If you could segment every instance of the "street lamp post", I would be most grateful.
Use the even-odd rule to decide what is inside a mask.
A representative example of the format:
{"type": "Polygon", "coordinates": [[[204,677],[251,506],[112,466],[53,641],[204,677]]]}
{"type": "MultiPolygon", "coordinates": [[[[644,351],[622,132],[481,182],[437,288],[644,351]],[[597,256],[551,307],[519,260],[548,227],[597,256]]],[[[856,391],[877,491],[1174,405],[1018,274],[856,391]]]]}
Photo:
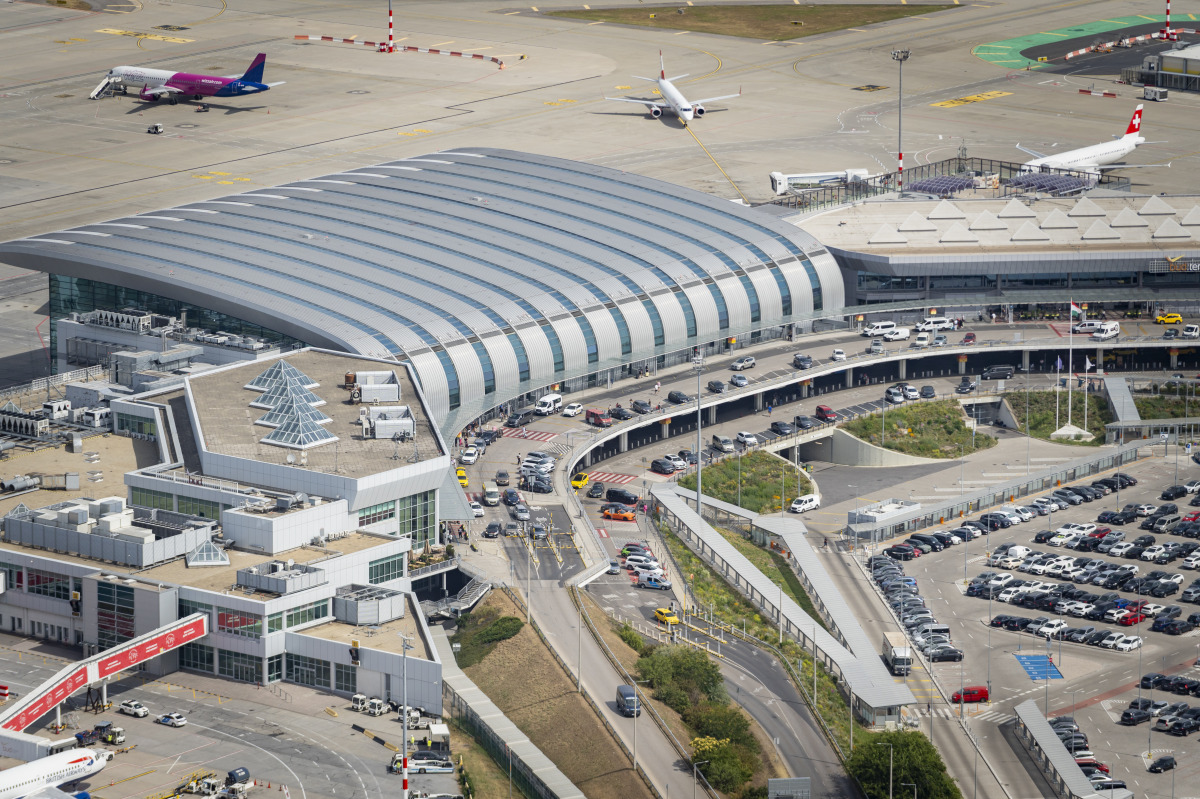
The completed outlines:
{"type": "Polygon", "coordinates": [[[881,742],[877,742],[877,745],[885,746],[889,746],[889,799],[893,799],[893,782],[894,748],[893,744],[881,742]]]}
{"type": "Polygon", "coordinates": [[[700,355],[693,359],[693,366],[697,379],[697,391],[696,396],[697,412],[697,439],[696,452],[697,464],[696,509],[698,516],[702,516],[701,501],[701,474],[703,462],[702,433],[701,388],[701,379],[703,371],[703,360],[700,355]]]}
{"type": "Polygon", "coordinates": [[[912,783],[901,783],[901,787],[913,787],[913,799],[917,799],[917,786],[912,783]]]}
{"type": "Polygon", "coordinates": [[[402,640],[402,657],[403,661],[402,674],[402,699],[403,705],[402,714],[402,778],[403,782],[402,793],[402,799],[409,799],[408,782],[408,726],[409,708],[407,698],[407,651],[415,647],[409,643],[410,638],[401,633],[399,633],[402,640]]]}
{"type": "Polygon", "coordinates": [[[903,151],[902,128],[903,90],[903,64],[910,56],[910,49],[898,49],[892,51],[891,55],[893,59],[899,63],[898,121],[898,194],[903,195],[903,151]]]}
{"type": "Polygon", "coordinates": [[[960,496],[963,496],[965,492],[965,482],[964,484],[965,476],[965,454],[963,445],[960,443],[960,496]]]}
{"type": "Polygon", "coordinates": [[[779,600],[777,609],[779,622],[779,639],[778,644],[782,646],[783,630],[782,598],[783,599],[782,581],[778,582],[779,594],[779,600]]]}
{"type": "Polygon", "coordinates": [[[698,780],[697,774],[699,765],[703,765],[708,763],[711,761],[701,761],[697,762],[693,762],[693,799],[695,799],[698,780]]]}

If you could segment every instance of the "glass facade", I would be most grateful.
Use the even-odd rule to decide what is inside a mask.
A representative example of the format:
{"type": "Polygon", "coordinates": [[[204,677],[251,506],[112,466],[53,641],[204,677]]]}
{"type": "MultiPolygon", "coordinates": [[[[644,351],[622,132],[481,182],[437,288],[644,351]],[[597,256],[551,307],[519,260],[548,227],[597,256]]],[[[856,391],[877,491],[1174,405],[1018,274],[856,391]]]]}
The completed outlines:
{"type": "Polygon", "coordinates": [[[267,674],[268,682],[276,682],[283,679],[283,655],[279,654],[268,657],[267,662],[267,674]]]}
{"type": "Polygon", "coordinates": [[[153,419],[120,412],[115,414],[115,430],[129,432],[144,435],[157,436],[157,427],[156,423],[153,419]]]}
{"type": "Polygon", "coordinates": [[[5,584],[6,588],[10,590],[16,588],[18,589],[24,586],[24,573],[22,567],[6,562],[0,561],[0,570],[4,571],[6,580],[5,584]]]}
{"type": "Polygon", "coordinates": [[[436,542],[436,492],[432,490],[400,499],[396,502],[399,521],[398,535],[411,538],[414,548],[429,541],[436,542]]]}
{"type": "Polygon", "coordinates": [[[217,631],[245,637],[258,638],[262,636],[262,616],[220,607],[216,607],[217,617],[216,627],[217,631]]]}
{"type": "Polygon", "coordinates": [[[290,628],[312,622],[329,616],[329,599],[324,599],[306,605],[291,609],[286,612],[286,627],[290,628]]]}
{"type": "Polygon", "coordinates": [[[271,613],[267,618],[267,634],[278,632],[283,629],[283,613],[281,612],[271,613]]]}
{"type": "Polygon", "coordinates": [[[352,694],[357,693],[356,668],[352,666],[339,663],[335,665],[335,690],[352,694]]]}
{"type": "Polygon", "coordinates": [[[208,500],[179,496],[177,500],[177,509],[179,513],[211,519],[219,519],[221,510],[231,508],[230,504],[224,504],[208,500]]]}
{"type": "Polygon", "coordinates": [[[330,669],[330,662],[291,653],[285,653],[285,672],[287,680],[295,683],[314,687],[331,688],[330,669]]]}
{"type": "Polygon", "coordinates": [[[391,519],[396,518],[396,501],[390,501],[365,508],[358,511],[358,522],[359,526],[367,526],[391,519]]]}
{"type": "Polygon", "coordinates": [[[191,600],[180,598],[178,602],[178,612],[181,619],[196,613],[203,613],[207,615],[211,625],[213,605],[191,600]]]}
{"type": "Polygon", "coordinates": [[[180,668],[209,673],[214,672],[214,648],[200,643],[188,643],[179,648],[180,668]]]}
{"type": "Polygon", "coordinates": [[[97,585],[97,607],[98,643],[100,650],[105,650],[135,637],[134,590],[131,586],[116,584],[106,580],[98,580],[97,585]]]}
{"type": "Polygon", "coordinates": [[[262,683],[262,662],[261,658],[251,655],[225,650],[220,650],[218,660],[219,665],[218,673],[222,676],[245,682],[262,683]]]}
{"type": "Polygon", "coordinates": [[[131,504],[142,507],[173,511],[175,510],[175,499],[174,494],[135,486],[130,488],[131,504]]]}
{"type": "Polygon", "coordinates": [[[72,589],[72,581],[69,576],[27,567],[26,571],[27,579],[27,592],[64,600],[69,600],[72,589]]]}
{"type": "Polygon", "coordinates": [[[369,583],[374,584],[379,584],[403,577],[404,554],[398,554],[377,560],[371,561],[369,565],[369,583]]]}

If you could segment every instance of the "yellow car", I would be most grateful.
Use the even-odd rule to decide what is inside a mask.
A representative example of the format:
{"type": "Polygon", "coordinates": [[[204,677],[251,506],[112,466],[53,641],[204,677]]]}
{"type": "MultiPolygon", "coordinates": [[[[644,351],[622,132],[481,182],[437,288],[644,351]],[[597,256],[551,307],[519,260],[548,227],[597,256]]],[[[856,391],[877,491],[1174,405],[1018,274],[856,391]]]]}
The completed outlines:
{"type": "Polygon", "coordinates": [[[463,488],[468,487],[468,478],[464,468],[457,468],[456,473],[458,481],[463,488]]]}
{"type": "Polygon", "coordinates": [[[1160,315],[1156,317],[1155,322],[1158,324],[1178,324],[1182,322],[1181,314],[1173,312],[1160,315]]]}
{"type": "Polygon", "coordinates": [[[657,608],[655,611],[654,616],[656,620],[669,625],[679,624],[679,619],[675,612],[666,608],[657,608]]]}
{"type": "Polygon", "coordinates": [[[589,474],[581,472],[574,475],[571,480],[572,487],[576,489],[582,488],[588,485],[589,481],[589,474]]]}

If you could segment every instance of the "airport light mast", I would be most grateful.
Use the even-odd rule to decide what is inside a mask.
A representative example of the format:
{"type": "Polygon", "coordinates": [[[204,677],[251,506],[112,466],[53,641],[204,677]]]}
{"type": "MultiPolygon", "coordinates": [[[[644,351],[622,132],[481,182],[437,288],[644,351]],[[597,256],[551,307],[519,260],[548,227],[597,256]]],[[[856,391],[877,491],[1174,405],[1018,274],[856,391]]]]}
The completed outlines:
{"type": "Polygon", "coordinates": [[[898,49],[892,51],[891,55],[893,59],[899,63],[898,119],[898,177],[897,181],[898,193],[902,196],[903,190],[903,150],[902,127],[903,87],[903,64],[910,56],[910,49],[898,49]]]}

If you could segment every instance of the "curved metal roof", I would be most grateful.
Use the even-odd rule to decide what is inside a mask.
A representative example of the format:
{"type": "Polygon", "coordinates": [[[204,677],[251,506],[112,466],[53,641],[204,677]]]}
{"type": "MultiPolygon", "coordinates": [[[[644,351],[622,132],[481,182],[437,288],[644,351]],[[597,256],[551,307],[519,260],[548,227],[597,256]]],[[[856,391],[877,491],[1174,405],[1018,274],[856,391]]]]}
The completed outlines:
{"type": "Polygon", "coordinates": [[[433,410],[485,409],[524,391],[717,339],[788,323],[843,304],[842,278],[832,257],[809,235],[767,213],[648,178],[572,161],[494,149],[465,149],[412,158],[1,244],[0,257],[18,266],[121,285],[212,309],[314,344],[375,356],[408,357],[417,369],[433,410]]]}

